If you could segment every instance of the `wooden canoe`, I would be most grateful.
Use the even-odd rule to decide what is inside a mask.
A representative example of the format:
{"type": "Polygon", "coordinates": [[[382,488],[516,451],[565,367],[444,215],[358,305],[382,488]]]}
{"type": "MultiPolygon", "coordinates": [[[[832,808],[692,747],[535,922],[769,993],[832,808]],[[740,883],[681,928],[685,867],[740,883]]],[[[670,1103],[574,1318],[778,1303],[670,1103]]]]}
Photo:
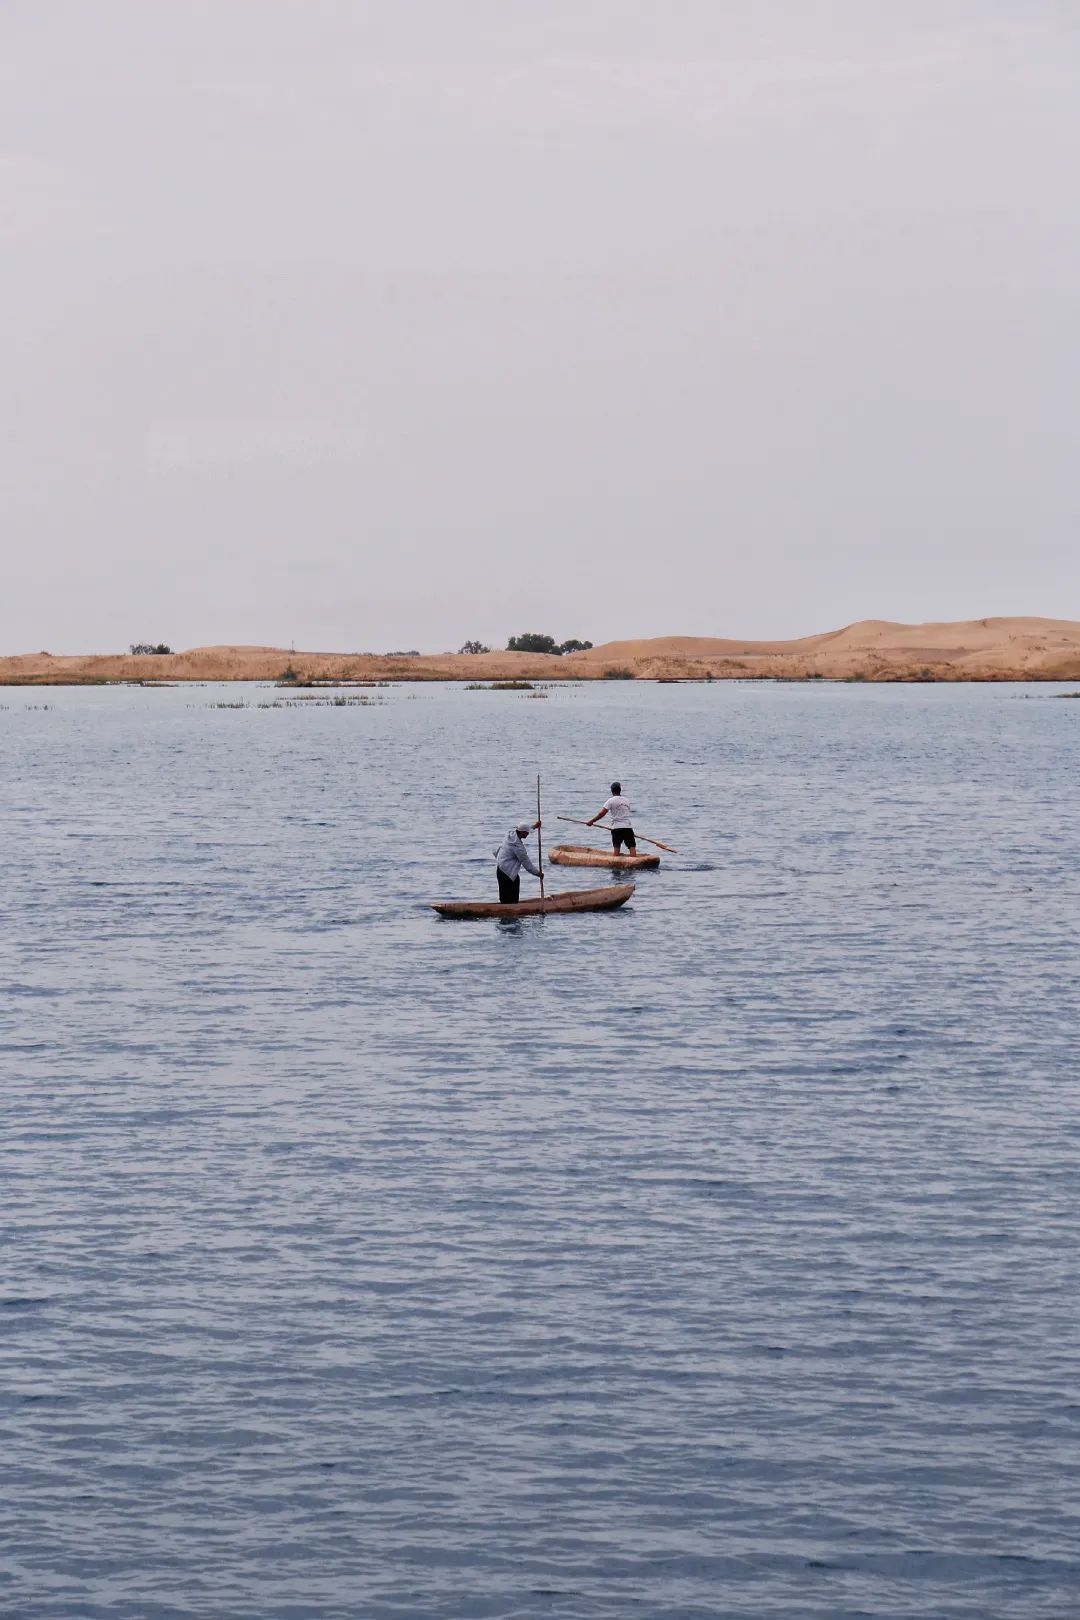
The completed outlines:
{"type": "Polygon", "coordinates": [[[542,901],[539,896],[514,903],[474,901],[449,901],[432,903],[432,908],[446,918],[508,918],[541,914],[607,910],[622,906],[634,892],[635,886],[632,882],[582,890],[570,890],[549,894],[542,901]]]}
{"type": "Polygon", "coordinates": [[[548,858],[553,864],[638,869],[657,868],[660,863],[660,856],[646,853],[618,854],[612,849],[605,849],[588,846],[561,844],[548,849],[548,858]]]}

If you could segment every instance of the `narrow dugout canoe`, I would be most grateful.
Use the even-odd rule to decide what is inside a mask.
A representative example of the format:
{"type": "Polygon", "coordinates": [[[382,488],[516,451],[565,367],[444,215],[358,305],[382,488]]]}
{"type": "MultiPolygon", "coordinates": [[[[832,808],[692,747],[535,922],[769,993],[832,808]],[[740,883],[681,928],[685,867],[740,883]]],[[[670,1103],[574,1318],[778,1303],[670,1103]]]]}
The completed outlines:
{"type": "Polygon", "coordinates": [[[548,852],[548,859],[555,864],[637,869],[656,868],[660,863],[660,855],[638,853],[630,855],[615,853],[613,849],[606,850],[594,847],[564,844],[552,847],[548,852]]]}
{"type": "Polygon", "coordinates": [[[432,908],[446,918],[501,918],[565,912],[607,910],[622,906],[634,892],[634,883],[624,883],[583,890],[570,890],[547,895],[543,901],[539,896],[515,903],[472,901],[449,901],[432,903],[432,908]]]}

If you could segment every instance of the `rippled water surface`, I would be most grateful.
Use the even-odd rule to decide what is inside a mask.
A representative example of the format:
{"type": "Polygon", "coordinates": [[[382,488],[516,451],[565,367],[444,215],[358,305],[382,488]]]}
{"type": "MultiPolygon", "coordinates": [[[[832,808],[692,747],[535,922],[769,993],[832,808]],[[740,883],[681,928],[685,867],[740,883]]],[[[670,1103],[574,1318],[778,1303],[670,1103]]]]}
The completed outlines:
{"type": "MultiPolygon", "coordinates": [[[[305,1617],[1033,1617],[1080,1613],[1080,1455],[1077,811],[1080,709],[1044,687],[658,686],[603,682],[527,696],[432,686],[379,690],[368,705],[273,707],[273,688],[0,691],[4,937],[0,981],[3,1237],[0,1313],[0,1613],[25,1620],[301,1620],[305,1617]],[[441,922],[427,900],[495,896],[491,849],[532,803],[537,769],[544,775],[546,835],[584,836],[554,814],[592,814],[620,775],[641,829],[678,846],[621,912],[498,923],[441,922]]],[[[552,888],[611,882],[608,873],[550,867],[552,888]]]]}

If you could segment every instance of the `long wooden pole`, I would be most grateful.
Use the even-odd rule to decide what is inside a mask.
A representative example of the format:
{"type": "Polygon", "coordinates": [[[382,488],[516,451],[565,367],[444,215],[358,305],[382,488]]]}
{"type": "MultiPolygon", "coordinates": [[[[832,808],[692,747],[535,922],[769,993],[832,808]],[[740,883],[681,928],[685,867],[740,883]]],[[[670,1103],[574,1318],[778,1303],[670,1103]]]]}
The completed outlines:
{"type": "Polygon", "coordinates": [[[542,842],[542,832],[540,828],[541,816],[541,792],[540,775],[537,774],[537,806],[538,856],[537,865],[541,872],[540,883],[541,900],[544,900],[544,888],[542,842]]]}
{"type": "MultiPolygon", "coordinates": [[[[671,853],[679,853],[672,846],[657,840],[649,838],[639,833],[635,830],[635,837],[671,853]]],[[[589,822],[576,818],[558,815],[557,819],[583,826],[600,826],[600,823],[589,822]]],[[[603,824],[606,830],[610,830],[607,824],[603,824]]]]}

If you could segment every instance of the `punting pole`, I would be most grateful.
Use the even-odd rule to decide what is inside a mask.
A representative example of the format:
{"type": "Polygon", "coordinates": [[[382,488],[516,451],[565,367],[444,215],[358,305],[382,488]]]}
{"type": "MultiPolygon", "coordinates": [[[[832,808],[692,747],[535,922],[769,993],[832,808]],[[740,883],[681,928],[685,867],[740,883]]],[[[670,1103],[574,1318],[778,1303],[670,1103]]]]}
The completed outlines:
{"type": "MultiPolygon", "coordinates": [[[[562,815],[557,815],[557,819],[588,827],[593,826],[599,827],[603,826],[603,830],[611,831],[609,825],[596,822],[588,822],[578,818],[573,818],[562,815]]],[[[636,838],[672,853],[679,853],[671,845],[649,838],[634,829],[636,838]]]]}

